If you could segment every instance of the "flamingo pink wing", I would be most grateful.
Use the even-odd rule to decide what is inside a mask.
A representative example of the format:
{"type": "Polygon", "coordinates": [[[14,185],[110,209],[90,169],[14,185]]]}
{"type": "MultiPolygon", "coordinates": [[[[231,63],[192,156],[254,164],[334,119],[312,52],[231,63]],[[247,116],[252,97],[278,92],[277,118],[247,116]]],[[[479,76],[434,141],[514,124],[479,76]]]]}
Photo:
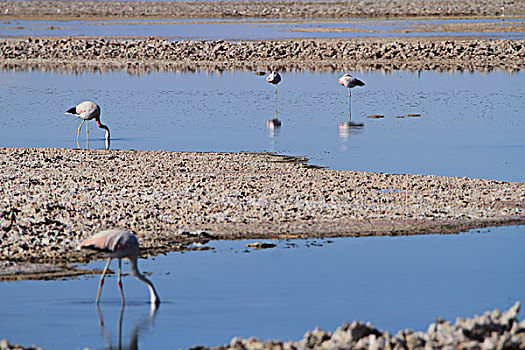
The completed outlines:
{"type": "Polygon", "coordinates": [[[135,236],[128,232],[123,230],[109,230],[100,232],[84,241],[79,245],[79,248],[85,248],[103,251],[108,252],[115,252],[123,250],[129,248],[134,247],[138,248],[139,244],[135,236]]]}

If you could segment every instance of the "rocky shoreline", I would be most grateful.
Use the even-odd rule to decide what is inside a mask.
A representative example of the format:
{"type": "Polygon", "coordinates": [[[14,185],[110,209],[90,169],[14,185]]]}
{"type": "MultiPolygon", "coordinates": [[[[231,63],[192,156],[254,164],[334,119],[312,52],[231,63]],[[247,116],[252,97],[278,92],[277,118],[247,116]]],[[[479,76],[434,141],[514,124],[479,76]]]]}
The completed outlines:
{"type": "MultiPolygon", "coordinates": [[[[233,338],[229,344],[215,348],[209,348],[199,345],[191,350],[262,350],[343,349],[405,349],[409,350],[418,349],[525,349],[525,320],[520,322],[518,316],[521,305],[517,302],[507,310],[503,312],[497,310],[485,312],[481,317],[477,315],[472,318],[457,318],[455,324],[443,319],[438,319],[430,325],[426,332],[415,332],[410,329],[401,330],[395,335],[379,330],[368,323],[367,324],[357,321],[346,323],[333,332],[327,332],[317,328],[312,331],[308,331],[300,341],[290,341],[272,340],[262,341],[256,338],[233,338]]],[[[7,350],[23,349],[31,350],[41,349],[33,346],[25,348],[21,345],[10,344],[6,339],[0,341],[0,350],[7,350]]]]}
{"type": "MultiPolygon", "coordinates": [[[[525,321],[519,322],[517,317],[520,309],[520,303],[516,304],[503,313],[498,310],[488,311],[483,315],[472,318],[457,318],[455,325],[440,318],[430,325],[426,333],[422,332],[415,332],[409,329],[399,331],[396,335],[381,331],[368,324],[355,321],[351,324],[347,323],[336,329],[333,333],[324,331],[318,328],[308,332],[304,336],[299,342],[264,341],[254,338],[247,339],[233,338],[230,344],[215,348],[215,350],[241,350],[280,349],[284,350],[303,349],[525,349],[525,321]]],[[[204,347],[195,347],[194,349],[208,349],[204,347]]]]}
{"type": "Polygon", "coordinates": [[[304,159],[264,154],[236,153],[194,153],[103,150],[43,149],[27,149],[1,148],[0,163],[3,169],[0,175],[0,245],[2,260],[15,262],[54,263],[84,262],[91,258],[86,253],[76,251],[77,243],[98,231],[109,228],[127,229],[137,234],[146,255],[185,249],[188,244],[213,239],[233,239],[286,238],[454,233],[480,227],[525,223],[525,184],[487,180],[415,175],[396,175],[323,169],[308,165],[304,159]]]}
{"type": "Polygon", "coordinates": [[[426,40],[407,39],[385,40],[381,39],[369,40],[301,40],[238,42],[216,41],[171,41],[163,39],[128,40],[80,39],[28,39],[10,39],[0,42],[0,67],[4,69],[53,69],[67,71],[96,70],[117,70],[124,69],[130,72],[162,70],[175,71],[215,70],[280,70],[340,71],[381,69],[390,70],[475,70],[488,71],[496,69],[516,71],[525,69],[525,40],[426,40]]]}
{"type": "MultiPolygon", "coordinates": [[[[489,0],[413,0],[409,1],[397,0],[373,0],[331,1],[326,1],[159,1],[155,2],[125,1],[0,1],[0,19],[6,20],[20,18],[56,19],[99,18],[233,18],[324,18],[426,16],[500,16],[502,12],[502,2],[489,0]]],[[[525,3],[521,1],[506,1],[504,15],[525,15],[525,3]]]]}

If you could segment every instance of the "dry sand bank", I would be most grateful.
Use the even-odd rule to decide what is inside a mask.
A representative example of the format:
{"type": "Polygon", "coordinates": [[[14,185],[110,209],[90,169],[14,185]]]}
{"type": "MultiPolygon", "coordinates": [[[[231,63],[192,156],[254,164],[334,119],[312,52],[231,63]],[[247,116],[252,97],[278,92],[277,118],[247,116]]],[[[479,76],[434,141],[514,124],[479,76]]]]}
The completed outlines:
{"type": "MultiPolygon", "coordinates": [[[[187,1],[142,2],[136,1],[0,1],[0,19],[6,20],[17,18],[47,18],[68,20],[82,18],[235,18],[333,18],[366,17],[433,16],[500,16],[502,12],[502,2],[491,0],[413,0],[409,1],[399,0],[353,0],[349,1],[201,1],[197,2],[187,1]]],[[[525,1],[506,1],[504,15],[525,15],[525,1]]]]}
{"type": "Polygon", "coordinates": [[[61,71],[114,70],[127,69],[131,74],[159,70],[187,71],[204,70],[291,70],[336,71],[381,69],[388,70],[404,69],[409,70],[472,70],[487,71],[497,69],[513,71],[525,69],[525,40],[466,40],[399,39],[391,40],[378,39],[370,40],[361,39],[353,40],[297,40],[242,42],[210,41],[172,41],[160,39],[132,40],[68,39],[11,39],[0,42],[0,66],[4,69],[55,69],[61,71]]]}
{"type": "Polygon", "coordinates": [[[525,183],[512,183],[474,179],[408,175],[394,175],[321,169],[307,165],[301,159],[263,154],[227,153],[194,153],[52,149],[0,149],[0,183],[0,246],[3,260],[34,262],[63,262],[86,261],[86,254],[74,251],[79,241],[102,229],[121,228],[137,233],[143,247],[150,253],[163,252],[182,249],[185,243],[207,239],[280,238],[416,234],[437,232],[450,233],[482,226],[525,223],[525,183]],[[179,230],[206,231],[206,235],[190,235],[179,230]]]}

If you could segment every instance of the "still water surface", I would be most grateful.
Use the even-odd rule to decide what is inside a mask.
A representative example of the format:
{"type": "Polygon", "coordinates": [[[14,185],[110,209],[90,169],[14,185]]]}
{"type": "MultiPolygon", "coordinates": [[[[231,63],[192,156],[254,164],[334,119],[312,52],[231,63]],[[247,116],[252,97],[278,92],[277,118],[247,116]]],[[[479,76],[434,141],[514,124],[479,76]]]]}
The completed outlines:
{"type": "MultiPolygon", "coordinates": [[[[185,151],[273,152],[309,158],[311,164],[344,170],[461,176],[523,182],[525,178],[525,86],[524,72],[456,73],[394,71],[388,74],[377,71],[351,73],[366,83],[365,87],[352,89],[352,121],[364,123],[364,127],[341,131],[338,126],[348,120],[348,90],[336,83],[341,73],[282,72],[283,81],[278,85],[277,112],[283,127],[272,130],[267,129],[266,121],[274,117],[274,86],[250,72],[196,73],[179,73],[161,72],[135,76],[123,72],[78,74],[31,71],[16,72],[0,70],[0,147],[47,147],[76,148],[76,133],[81,121],[64,113],[67,109],[84,100],[94,100],[102,106],[102,122],[110,127],[113,149],[185,151]],[[422,115],[415,118],[395,118],[410,113],[422,115]],[[384,115],[384,119],[367,119],[372,114],[384,115]]],[[[104,133],[91,122],[90,135],[90,148],[104,148],[104,133]]],[[[85,147],[85,126],[81,134],[81,147],[85,147]]]]}
{"type": "Polygon", "coordinates": [[[269,40],[329,38],[365,38],[434,37],[472,37],[502,39],[524,39],[525,35],[520,29],[525,22],[525,18],[516,17],[503,20],[497,18],[475,19],[348,19],[341,20],[327,19],[220,19],[135,20],[93,21],[14,20],[0,21],[0,37],[96,37],[125,38],[148,37],[161,37],[173,40],[269,40]]]}
{"type": "MultiPolygon", "coordinates": [[[[148,291],[144,284],[132,277],[124,277],[123,282],[127,300],[122,319],[122,344],[127,345],[135,336],[141,349],[187,348],[199,344],[215,346],[227,343],[235,336],[254,336],[266,339],[299,340],[307,330],[312,330],[316,325],[330,332],[345,322],[355,320],[370,321],[375,327],[395,333],[400,329],[409,328],[425,331],[435,317],[441,316],[454,322],[456,317],[466,317],[496,308],[504,310],[518,301],[525,302],[525,226],[495,228],[455,235],[429,235],[413,237],[379,238],[349,238],[345,239],[277,241],[277,248],[260,251],[245,248],[247,241],[229,242],[209,242],[215,251],[174,253],[138,262],[143,271],[149,272],[163,302],[156,314],[150,317],[148,291]]],[[[0,283],[0,338],[8,336],[11,342],[38,345],[50,349],[99,348],[118,343],[118,328],[120,301],[116,278],[107,277],[102,296],[101,311],[105,327],[101,329],[94,301],[98,284],[98,275],[65,281],[27,281],[0,283]]],[[[89,268],[103,268],[104,262],[100,261],[85,266],[89,268]]],[[[123,271],[130,271],[126,262],[123,271]]]]}

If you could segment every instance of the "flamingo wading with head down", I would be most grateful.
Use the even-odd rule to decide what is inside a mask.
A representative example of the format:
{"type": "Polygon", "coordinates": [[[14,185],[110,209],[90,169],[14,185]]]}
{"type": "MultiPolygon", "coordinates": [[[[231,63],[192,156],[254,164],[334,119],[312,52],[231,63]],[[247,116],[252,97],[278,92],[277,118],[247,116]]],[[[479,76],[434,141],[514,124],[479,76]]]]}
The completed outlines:
{"type": "Polygon", "coordinates": [[[79,134],[82,127],[85,122],[88,121],[88,124],[86,124],[87,148],[89,148],[89,120],[95,119],[97,126],[102,129],[105,129],[106,133],[105,137],[106,149],[109,149],[110,139],[110,132],[108,127],[100,122],[100,118],[101,110],[99,106],[93,102],[89,101],[84,101],[79,104],[75,107],[73,107],[67,110],[65,114],[70,114],[75,116],[83,120],[78,129],[77,138],[76,137],[78,147],[80,148],[79,141],[79,134]]]}
{"type": "Polygon", "coordinates": [[[351,124],[351,89],[357,86],[363,86],[366,84],[365,83],[358,79],[353,77],[349,74],[344,74],[343,76],[338,79],[338,83],[348,88],[349,94],[349,124],[351,124]]]}
{"type": "Polygon", "coordinates": [[[137,265],[137,261],[139,254],[139,243],[136,237],[127,231],[123,230],[106,230],[98,233],[82,242],[78,247],[80,249],[90,249],[107,253],[108,259],[107,263],[101,277],[97,296],[96,303],[98,306],[105,276],[112,258],[117,258],[119,262],[118,275],[118,284],[123,305],[125,302],[121,278],[121,259],[125,258],[129,259],[132,275],[145,283],[149,287],[150,293],[150,298],[152,307],[157,307],[160,303],[160,299],[151,281],[139,272],[137,265]]]}

